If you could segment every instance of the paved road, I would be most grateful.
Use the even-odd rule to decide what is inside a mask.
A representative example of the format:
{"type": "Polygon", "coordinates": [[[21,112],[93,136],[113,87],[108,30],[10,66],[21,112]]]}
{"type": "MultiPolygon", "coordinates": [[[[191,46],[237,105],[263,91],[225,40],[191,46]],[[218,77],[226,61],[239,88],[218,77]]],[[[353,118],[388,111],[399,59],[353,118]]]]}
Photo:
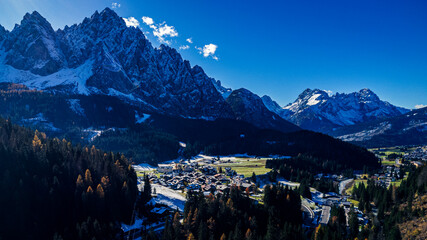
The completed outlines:
{"type": "Polygon", "coordinates": [[[354,180],[352,179],[346,179],[348,180],[341,181],[339,185],[339,193],[342,195],[344,195],[344,191],[347,184],[348,184],[352,181],[354,180]]]}
{"type": "Polygon", "coordinates": [[[327,224],[329,220],[330,216],[330,212],[331,208],[330,206],[323,206],[322,209],[321,218],[320,223],[323,224],[327,224]]]}
{"type": "Polygon", "coordinates": [[[310,219],[314,219],[315,215],[312,209],[308,206],[303,203],[301,205],[301,210],[309,213],[310,215],[310,219]]]}

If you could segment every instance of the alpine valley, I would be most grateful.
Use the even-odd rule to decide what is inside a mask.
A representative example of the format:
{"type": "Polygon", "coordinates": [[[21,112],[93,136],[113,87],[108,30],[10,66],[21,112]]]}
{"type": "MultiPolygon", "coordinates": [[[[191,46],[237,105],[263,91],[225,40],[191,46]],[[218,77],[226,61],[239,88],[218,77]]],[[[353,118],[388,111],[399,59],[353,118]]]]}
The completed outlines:
{"type": "MultiPolygon", "coordinates": [[[[0,180],[0,239],[16,239],[93,240],[99,239],[188,240],[377,239],[425,239],[427,186],[426,146],[414,146],[427,143],[427,108],[411,110],[395,106],[381,99],[368,88],[352,93],[332,93],[317,89],[305,89],[292,104],[281,106],[269,96],[261,97],[245,88],[232,89],[222,86],[221,82],[207,75],[201,66],[193,66],[175,49],[167,45],[153,46],[140,28],[131,26],[112,9],[106,8],[77,24],[54,30],[49,22],[36,11],[29,13],[10,32],[0,25],[0,180]]],[[[113,3],[111,8],[120,8],[120,3],[113,3]]]]}

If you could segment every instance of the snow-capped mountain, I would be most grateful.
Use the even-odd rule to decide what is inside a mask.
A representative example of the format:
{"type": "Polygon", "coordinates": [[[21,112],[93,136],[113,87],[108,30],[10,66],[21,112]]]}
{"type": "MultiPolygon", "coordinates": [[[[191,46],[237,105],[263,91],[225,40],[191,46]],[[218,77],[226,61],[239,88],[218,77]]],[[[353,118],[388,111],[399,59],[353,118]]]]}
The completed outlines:
{"type": "Polygon", "coordinates": [[[123,19],[111,9],[107,8],[101,12],[95,12],[90,18],[86,18],[80,23],[54,31],[50,23],[37,12],[26,14],[20,24],[15,26],[10,33],[0,26],[0,82],[20,83],[30,88],[67,96],[82,95],[88,96],[105,95],[117,97],[126,103],[138,107],[138,111],[163,114],[180,117],[213,120],[220,118],[243,119],[261,128],[275,128],[286,132],[300,129],[266,109],[259,97],[251,93],[249,98],[256,99],[254,107],[247,105],[248,114],[231,104],[237,97],[232,96],[232,89],[223,87],[220,81],[209,77],[200,66],[191,66],[189,62],[183,59],[176,49],[163,45],[155,49],[139,28],[128,27],[123,19]]]}
{"type": "Polygon", "coordinates": [[[288,120],[303,128],[323,132],[328,132],[335,128],[387,117],[397,116],[409,111],[409,110],[395,106],[387,102],[380,100],[375,93],[368,89],[363,89],[358,92],[348,93],[350,94],[340,93],[330,95],[325,91],[317,89],[306,89],[294,102],[282,108],[270,98],[266,96],[263,97],[263,101],[267,108],[279,115],[283,118],[288,120]]]}
{"type": "Polygon", "coordinates": [[[226,100],[227,100],[236,116],[237,120],[241,120],[252,123],[252,124],[261,128],[267,128],[279,130],[283,132],[296,131],[300,129],[299,127],[285,120],[275,113],[269,110],[264,104],[261,98],[257,95],[243,88],[232,91],[232,92],[226,100]]]}
{"type": "Polygon", "coordinates": [[[68,94],[97,94],[114,95],[136,104],[142,105],[145,109],[185,117],[214,119],[219,117],[234,118],[233,112],[221,94],[228,91],[221,86],[219,82],[207,76],[201,67],[197,66],[192,67],[188,61],[184,61],[181,56],[175,49],[162,45],[158,48],[154,48],[139,28],[127,27],[123,19],[110,9],[106,7],[101,13],[95,12],[91,18],[85,18],[82,23],[54,31],[49,22],[37,12],[26,14],[20,24],[15,26],[11,33],[0,27],[0,81],[7,82],[21,83],[33,88],[68,94]]]}
{"type": "Polygon", "coordinates": [[[349,126],[342,127],[334,131],[329,132],[328,134],[343,140],[367,147],[383,147],[403,145],[412,145],[425,144],[427,141],[427,108],[423,108],[408,112],[402,115],[362,123],[349,126]]]}

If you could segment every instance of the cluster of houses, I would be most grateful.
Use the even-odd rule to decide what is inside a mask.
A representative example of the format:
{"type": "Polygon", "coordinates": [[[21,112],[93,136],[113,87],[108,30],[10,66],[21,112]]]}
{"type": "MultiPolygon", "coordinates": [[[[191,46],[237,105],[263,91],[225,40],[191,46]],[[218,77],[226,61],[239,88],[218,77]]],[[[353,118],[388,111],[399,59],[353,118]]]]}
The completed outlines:
{"type": "Polygon", "coordinates": [[[422,146],[417,148],[413,151],[404,155],[404,158],[410,160],[416,160],[427,161],[427,146],[422,146]]]}
{"type": "Polygon", "coordinates": [[[161,174],[159,177],[153,173],[148,175],[151,183],[161,185],[176,190],[180,190],[184,192],[189,191],[201,191],[207,193],[223,192],[231,186],[235,185],[251,191],[255,188],[255,185],[247,180],[242,175],[238,175],[235,171],[230,168],[218,168],[208,165],[200,165],[196,162],[188,162],[182,163],[160,164],[158,165],[157,172],[161,174]]]}

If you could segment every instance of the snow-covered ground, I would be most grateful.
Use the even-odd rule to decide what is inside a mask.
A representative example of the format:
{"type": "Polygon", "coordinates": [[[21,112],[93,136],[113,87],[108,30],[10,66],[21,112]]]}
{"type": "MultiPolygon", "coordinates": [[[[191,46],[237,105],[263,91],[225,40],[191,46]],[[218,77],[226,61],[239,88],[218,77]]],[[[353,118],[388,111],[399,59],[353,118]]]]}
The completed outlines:
{"type": "Polygon", "coordinates": [[[141,163],[143,164],[136,165],[132,165],[134,169],[134,170],[138,172],[139,170],[140,172],[147,171],[151,171],[157,169],[157,168],[150,165],[146,163],[141,163]]]}
{"type": "Polygon", "coordinates": [[[54,87],[60,85],[74,85],[75,92],[81,94],[89,95],[89,91],[86,87],[86,82],[89,77],[93,75],[92,68],[93,64],[93,60],[89,60],[80,66],[74,69],[70,68],[63,69],[55,73],[46,76],[42,76],[34,74],[29,71],[19,70],[5,64],[5,60],[6,54],[4,51],[0,51],[0,82],[6,82],[21,83],[26,85],[31,88],[42,89],[46,89],[50,87],[54,87]]]}
{"type": "MultiPolygon", "coordinates": [[[[153,200],[157,203],[166,205],[173,209],[178,209],[183,212],[186,199],[183,195],[180,194],[176,191],[166,187],[156,184],[152,184],[151,186],[152,190],[156,189],[157,197],[153,198],[153,200]]],[[[142,184],[140,186],[142,189],[142,184]]]]}
{"type": "Polygon", "coordinates": [[[35,116],[35,117],[21,120],[21,123],[26,126],[34,126],[43,131],[49,131],[56,132],[60,131],[60,129],[55,127],[52,122],[46,121],[48,120],[44,117],[43,113],[40,113],[35,116]]]}
{"type": "Polygon", "coordinates": [[[280,180],[277,182],[283,185],[288,186],[292,188],[297,187],[299,187],[300,184],[299,183],[291,182],[287,180],[280,180]]]}
{"type": "Polygon", "coordinates": [[[386,131],[390,129],[391,129],[392,125],[390,123],[386,122],[382,122],[379,126],[373,129],[369,130],[363,130],[363,131],[351,134],[345,135],[338,137],[340,139],[344,141],[364,141],[369,140],[373,137],[377,135],[382,134],[386,131]]]}
{"type": "Polygon", "coordinates": [[[103,130],[94,129],[92,128],[87,128],[89,129],[84,129],[83,132],[86,132],[88,135],[87,140],[91,142],[95,140],[95,138],[99,137],[103,132],[103,130]]]}
{"type": "Polygon", "coordinates": [[[77,114],[81,116],[85,116],[85,114],[84,110],[81,106],[80,104],[80,100],[78,99],[69,99],[67,100],[70,106],[70,109],[77,114]]]}

